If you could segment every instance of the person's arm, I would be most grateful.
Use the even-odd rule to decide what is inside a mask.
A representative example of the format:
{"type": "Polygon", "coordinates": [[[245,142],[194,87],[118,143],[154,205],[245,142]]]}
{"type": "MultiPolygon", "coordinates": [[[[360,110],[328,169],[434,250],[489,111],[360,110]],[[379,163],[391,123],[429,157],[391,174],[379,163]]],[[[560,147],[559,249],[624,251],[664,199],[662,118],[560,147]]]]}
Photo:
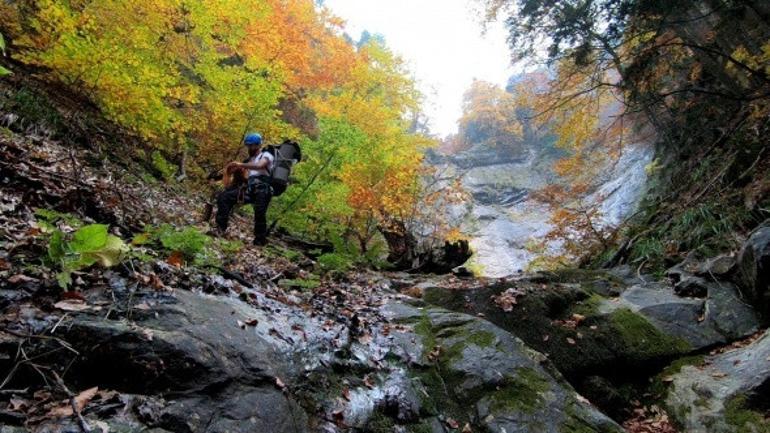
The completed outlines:
{"type": "Polygon", "coordinates": [[[260,161],[256,163],[239,163],[238,166],[245,169],[250,170],[258,170],[263,169],[267,167],[269,163],[269,159],[265,158],[260,161]]]}
{"type": "Polygon", "coordinates": [[[255,163],[239,163],[239,167],[249,170],[258,170],[265,169],[269,166],[272,161],[272,155],[266,155],[257,162],[255,163]]]}

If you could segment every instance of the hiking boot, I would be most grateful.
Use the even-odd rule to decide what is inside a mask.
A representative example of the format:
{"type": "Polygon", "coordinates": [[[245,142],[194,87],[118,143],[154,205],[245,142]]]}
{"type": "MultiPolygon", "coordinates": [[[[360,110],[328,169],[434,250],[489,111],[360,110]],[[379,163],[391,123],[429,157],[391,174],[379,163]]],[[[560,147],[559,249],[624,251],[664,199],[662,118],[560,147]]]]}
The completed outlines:
{"type": "Polygon", "coordinates": [[[258,246],[263,246],[267,245],[268,242],[266,238],[255,238],[253,241],[253,245],[258,246]]]}
{"type": "Polygon", "coordinates": [[[216,228],[212,228],[206,233],[208,236],[220,238],[224,238],[226,233],[224,229],[217,227],[216,228]]]}

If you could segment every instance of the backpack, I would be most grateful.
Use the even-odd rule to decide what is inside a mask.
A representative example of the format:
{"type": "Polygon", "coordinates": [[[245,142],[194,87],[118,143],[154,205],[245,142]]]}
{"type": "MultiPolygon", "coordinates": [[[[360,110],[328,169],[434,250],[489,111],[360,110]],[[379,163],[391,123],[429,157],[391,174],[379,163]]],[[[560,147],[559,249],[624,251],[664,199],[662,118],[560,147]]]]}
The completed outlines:
{"type": "Polygon", "coordinates": [[[280,146],[269,146],[266,150],[271,153],[274,157],[273,167],[271,171],[271,184],[274,196],[280,196],[287,189],[293,165],[301,161],[301,150],[299,144],[290,140],[285,140],[280,146]]]}

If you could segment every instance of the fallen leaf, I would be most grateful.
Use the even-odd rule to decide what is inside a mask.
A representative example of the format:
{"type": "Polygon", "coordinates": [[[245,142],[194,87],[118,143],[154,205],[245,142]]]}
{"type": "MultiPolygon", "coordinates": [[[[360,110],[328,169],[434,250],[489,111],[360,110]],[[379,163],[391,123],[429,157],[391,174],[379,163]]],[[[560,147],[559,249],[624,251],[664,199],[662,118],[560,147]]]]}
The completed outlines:
{"type": "Polygon", "coordinates": [[[429,361],[433,361],[437,360],[440,356],[442,350],[441,346],[435,346],[428,355],[428,359],[429,361]]]}
{"type": "Polygon", "coordinates": [[[549,341],[550,337],[549,335],[544,335],[542,339],[544,341],[542,342],[546,342],[549,341]]]}
{"type": "Polygon", "coordinates": [[[373,379],[372,381],[371,375],[367,374],[363,379],[364,385],[370,389],[373,389],[375,385],[373,379]]]}
{"type": "Polygon", "coordinates": [[[344,425],[344,408],[340,408],[342,409],[335,410],[332,414],[333,420],[339,425],[344,425]]]}
{"type": "Polygon", "coordinates": [[[60,309],[66,311],[70,311],[77,312],[89,310],[92,308],[82,300],[76,299],[70,299],[57,302],[54,306],[55,308],[60,309]]]}
{"type": "Polygon", "coordinates": [[[11,398],[9,402],[9,408],[11,411],[18,412],[22,412],[30,406],[28,400],[16,398],[11,398]]]}
{"type": "Polygon", "coordinates": [[[155,289],[158,290],[167,290],[167,287],[159,277],[159,276],[152,272],[149,276],[150,282],[149,280],[149,285],[155,289]]]}
{"type": "MultiPolygon", "coordinates": [[[[78,412],[81,412],[92,398],[98,393],[98,387],[94,387],[83,391],[74,397],[75,402],[78,412]]],[[[72,416],[74,414],[72,405],[69,400],[67,400],[53,408],[48,412],[47,417],[52,417],[56,418],[72,416]]]]}
{"type": "Polygon", "coordinates": [[[571,345],[575,345],[576,343],[577,342],[573,339],[568,337],[566,339],[567,343],[569,343],[571,345]]]}
{"type": "Polygon", "coordinates": [[[345,400],[350,401],[350,391],[347,387],[342,390],[342,395],[345,400]]]}
{"type": "Polygon", "coordinates": [[[142,331],[143,336],[145,337],[147,341],[153,341],[153,333],[151,329],[144,328],[142,331]]]}
{"type": "Polygon", "coordinates": [[[183,257],[181,252],[178,251],[174,251],[166,260],[166,262],[170,265],[174,266],[178,268],[181,268],[183,264],[183,257]]]}
{"type": "Polygon", "coordinates": [[[463,428],[461,433],[472,433],[472,431],[471,427],[469,423],[466,423],[464,427],[463,428]]]}
{"type": "Polygon", "coordinates": [[[286,390],[286,386],[284,382],[278,377],[275,378],[275,383],[278,388],[282,390],[286,390]]]}
{"type": "Polygon", "coordinates": [[[82,293],[81,292],[73,291],[66,291],[61,294],[61,298],[64,300],[70,299],[86,301],[82,293]]]}
{"type": "Polygon", "coordinates": [[[98,387],[93,387],[81,392],[75,398],[75,400],[78,411],[82,411],[88,403],[96,395],[98,391],[98,387]]]}
{"type": "Polygon", "coordinates": [[[10,277],[8,277],[6,281],[11,284],[16,284],[28,282],[37,281],[37,279],[28,276],[23,274],[17,274],[10,277]]]}
{"type": "Polygon", "coordinates": [[[244,323],[248,326],[254,327],[258,325],[258,323],[259,323],[257,319],[247,319],[244,323]]]}
{"type": "Polygon", "coordinates": [[[453,429],[458,429],[459,427],[459,423],[455,420],[452,418],[447,418],[445,422],[447,426],[453,429]]]}

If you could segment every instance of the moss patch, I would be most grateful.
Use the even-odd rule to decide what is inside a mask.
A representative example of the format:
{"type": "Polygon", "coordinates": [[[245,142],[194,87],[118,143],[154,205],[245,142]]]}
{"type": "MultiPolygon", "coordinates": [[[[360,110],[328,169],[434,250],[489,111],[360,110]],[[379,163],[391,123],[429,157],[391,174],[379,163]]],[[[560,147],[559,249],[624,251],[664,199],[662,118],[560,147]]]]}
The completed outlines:
{"type": "Polygon", "coordinates": [[[674,361],[653,378],[649,388],[649,393],[654,396],[663,397],[667,391],[667,380],[674,375],[680,372],[683,367],[691,365],[702,365],[705,358],[703,355],[697,355],[680,358],[674,361]]]}
{"type": "Polygon", "coordinates": [[[413,327],[415,333],[422,337],[423,351],[423,357],[427,359],[428,354],[433,350],[437,343],[430,318],[428,316],[427,312],[423,312],[423,314],[419,321],[413,327]]]}
{"type": "Polygon", "coordinates": [[[550,389],[550,382],[532,368],[519,368],[515,377],[508,379],[506,384],[501,389],[490,394],[491,407],[494,412],[498,412],[506,410],[519,411],[530,414],[543,407],[544,403],[542,394],[546,392],[550,389]]]}
{"type": "Polygon", "coordinates": [[[319,287],[321,283],[319,278],[311,278],[305,279],[284,279],[279,281],[279,286],[289,288],[293,288],[301,290],[311,290],[319,287]]]}
{"type": "Polygon", "coordinates": [[[396,425],[395,421],[377,410],[372,416],[366,426],[366,432],[371,433],[392,433],[396,425]]]}
{"type": "Polygon", "coordinates": [[[594,316],[599,314],[600,308],[605,298],[597,294],[592,294],[586,299],[578,302],[575,306],[572,311],[575,313],[588,317],[594,316]]]}
{"type": "Polygon", "coordinates": [[[643,317],[627,309],[620,309],[610,314],[610,320],[617,332],[619,337],[624,343],[628,357],[634,360],[642,360],[675,355],[685,353],[691,350],[691,346],[685,341],[679,338],[674,338],[662,333],[643,317]]]}
{"type": "Polygon", "coordinates": [[[761,413],[752,410],[747,407],[747,400],[745,396],[739,396],[733,398],[726,403],[725,408],[725,421],[736,429],[736,433],[770,433],[770,424],[761,413]]]}
{"type": "Polygon", "coordinates": [[[469,345],[474,345],[481,348],[493,347],[497,337],[491,332],[487,331],[477,331],[469,333],[465,330],[459,327],[460,330],[455,334],[462,340],[445,349],[441,354],[441,361],[444,363],[461,357],[464,349],[469,345]]]}

